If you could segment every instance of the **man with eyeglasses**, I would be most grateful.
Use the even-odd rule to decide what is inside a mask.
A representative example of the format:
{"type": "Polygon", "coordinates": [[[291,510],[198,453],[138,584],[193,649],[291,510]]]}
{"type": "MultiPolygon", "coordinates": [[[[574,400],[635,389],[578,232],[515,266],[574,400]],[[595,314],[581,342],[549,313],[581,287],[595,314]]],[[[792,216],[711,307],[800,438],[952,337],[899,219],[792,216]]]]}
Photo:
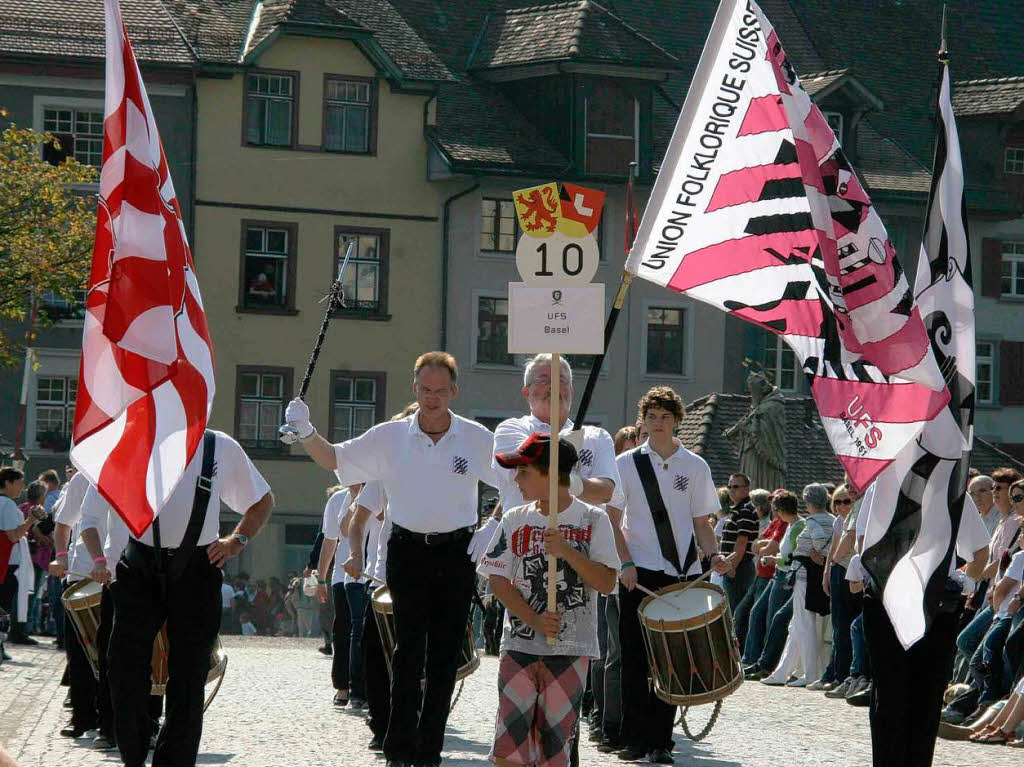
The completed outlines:
{"type": "Polygon", "coordinates": [[[1002,516],[994,501],[994,482],[990,476],[980,475],[972,479],[968,487],[968,491],[975,503],[988,531],[990,536],[994,533],[996,528],[1000,521],[1002,516]]]}
{"type": "Polygon", "coordinates": [[[731,607],[735,611],[753,583],[755,576],[755,570],[752,545],[758,536],[758,522],[755,510],[749,498],[750,492],[750,479],[746,474],[736,473],[729,476],[728,489],[732,512],[723,528],[720,551],[724,558],[715,565],[714,569],[724,575],[723,584],[731,607]]]}

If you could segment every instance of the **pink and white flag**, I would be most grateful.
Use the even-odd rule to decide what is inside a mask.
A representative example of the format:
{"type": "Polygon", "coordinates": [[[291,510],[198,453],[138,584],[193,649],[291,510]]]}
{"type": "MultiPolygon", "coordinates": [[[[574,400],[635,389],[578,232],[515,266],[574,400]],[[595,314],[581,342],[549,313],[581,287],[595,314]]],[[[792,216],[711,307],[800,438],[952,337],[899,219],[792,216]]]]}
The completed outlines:
{"type": "Polygon", "coordinates": [[[633,274],[718,307],[782,337],[799,359],[833,448],[856,486],[865,488],[950,400],[907,280],[883,224],[825,118],[804,91],[772,27],[753,0],[722,0],[625,268],[633,274]]]}
{"type": "Polygon", "coordinates": [[[213,353],[191,253],[155,120],[117,0],[105,0],[106,42],[106,82],[103,161],[94,252],[84,322],[82,355],[70,460],[111,504],[136,536],[147,529],[183,475],[204,433],[214,394],[213,353]]]}

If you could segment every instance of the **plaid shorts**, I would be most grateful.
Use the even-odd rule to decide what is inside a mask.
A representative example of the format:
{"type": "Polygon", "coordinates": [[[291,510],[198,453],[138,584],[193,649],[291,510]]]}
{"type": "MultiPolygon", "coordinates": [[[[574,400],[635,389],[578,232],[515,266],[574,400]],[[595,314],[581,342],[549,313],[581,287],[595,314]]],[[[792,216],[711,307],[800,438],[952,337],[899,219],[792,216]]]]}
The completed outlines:
{"type": "Polygon", "coordinates": [[[508,651],[500,658],[498,683],[499,699],[495,737],[490,757],[528,766],[567,767],[573,734],[577,722],[590,658],[574,656],[544,656],[508,651]]]}

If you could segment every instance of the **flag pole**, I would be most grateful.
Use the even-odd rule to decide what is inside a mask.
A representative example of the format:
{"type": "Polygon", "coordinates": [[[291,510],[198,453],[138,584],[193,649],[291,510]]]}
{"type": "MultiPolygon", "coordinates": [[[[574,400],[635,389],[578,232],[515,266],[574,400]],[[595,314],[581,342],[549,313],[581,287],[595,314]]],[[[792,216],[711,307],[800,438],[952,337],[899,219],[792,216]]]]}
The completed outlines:
{"type": "MultiPolygon", "coordinates": [[[[559,353],[551,353],[550,394],[551,412],[549,416],[550,425],[549,448],[549,503],[546,528],[550,530],[558,530],[559,497],[559,450],[561,407],[560,379],[561,375],[561,357],[559,353]]],[[[553,613],[557,611],[557,556],[548,552],[547,611],[553,613]]],[[[556,638],[548,635],[547,640],[548,645],[555,645],[556,638]]]]}
{"type": "MultiPolygon", "coordinates": [[[[584,422],[602,365],[615,329],[620,311],[624,303],[633,275],[627,270],[623,268],[619,285],[606,322],[604,333],[604,352],[595,356],[574,420],[575,430],[582,430],[584,422]]],[[[633,178],[637,168],[637,162],[629,162],[625,204],[626,208],[625,256],[628,257],[636,232],[636,217],[633,208],[633,178]]]]}

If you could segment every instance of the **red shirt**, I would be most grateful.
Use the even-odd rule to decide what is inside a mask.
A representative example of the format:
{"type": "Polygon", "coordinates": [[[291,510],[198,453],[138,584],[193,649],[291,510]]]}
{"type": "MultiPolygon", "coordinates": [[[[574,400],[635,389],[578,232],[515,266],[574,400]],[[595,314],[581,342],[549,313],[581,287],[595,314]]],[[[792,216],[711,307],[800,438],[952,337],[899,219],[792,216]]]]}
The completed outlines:
{"type": "MultiPolygon", "coordinates": [[[[761,536],[761,540],[781,541],[784,537],[788,524],[780,518],[776,516],[765,529],[761,536]]],[[[756,561],[756,573],[758,577],[765,578],[773,578],[775,571],[775,566],[773,562],[762,566],[760,556],[756,561]]]]}

